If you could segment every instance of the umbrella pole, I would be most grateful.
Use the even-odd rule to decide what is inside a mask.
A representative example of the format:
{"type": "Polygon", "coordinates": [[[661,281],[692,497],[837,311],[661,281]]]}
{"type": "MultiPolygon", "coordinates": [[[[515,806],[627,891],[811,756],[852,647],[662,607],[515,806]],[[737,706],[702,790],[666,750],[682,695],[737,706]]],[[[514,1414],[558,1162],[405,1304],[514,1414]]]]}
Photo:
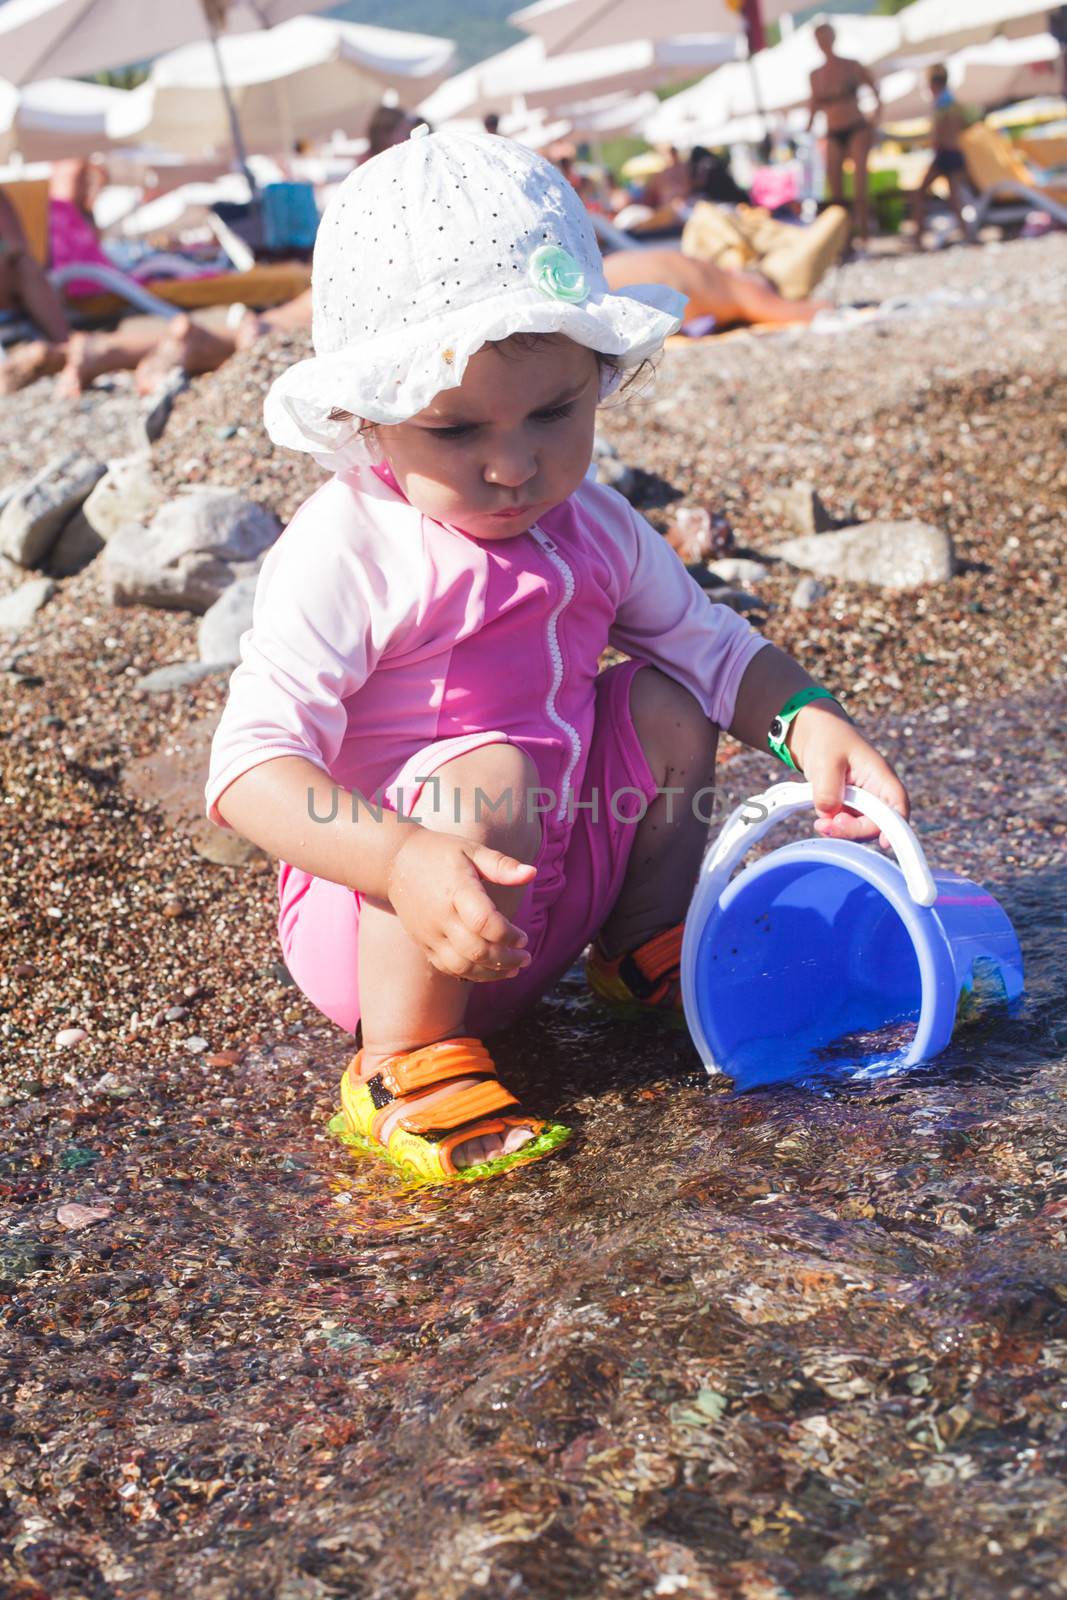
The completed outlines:
{"type": "Polygon", "coordinates": [[[743,11],[745,26],[747,57],[751,77],[754,108],[766,135],[768,124],[766,114],[763,108],[756,62],[756,56],[765,43],[760,0],[745,0],[743,11]]]}
{"type": "Polygon", "coordinates": [[[212,19],[208,16],[208,30],[219,78],[219,85],[225,101],[230,127],[231,137],[238,163],[249,185],[250,197],[254,203],[258,198],[258,189],[249,164],[237,112],[226,76],[216,28],[212,19]]]}

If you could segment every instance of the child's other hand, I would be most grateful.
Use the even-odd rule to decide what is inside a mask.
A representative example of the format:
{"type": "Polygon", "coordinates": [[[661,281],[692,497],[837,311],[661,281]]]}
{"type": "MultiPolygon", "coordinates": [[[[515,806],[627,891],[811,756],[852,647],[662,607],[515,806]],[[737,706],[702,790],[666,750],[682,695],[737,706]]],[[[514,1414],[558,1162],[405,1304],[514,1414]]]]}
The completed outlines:
{"type": "Polygon", "coordinates": [[[423,949],[431,966],[443,974],[468,981],[485,982],[507,978],[530,963],[525,947],[528,937],[497,908],[482,882],[520,887],[533,879],[536,869],[481,843],[421,828],[413,829],[394,859],[389,877],[389,900],[409,937],[423,949]]]}
{"type": "Polygon", "coordinates": [[[883,800],[907,820],[910,808],[906,790],[889,763],[874,749],[839,709],[824,701],[804,707],[791,725],[789,743],[790,752],[813,788],[817,819],[814,830],[824,837],[865,840],[878,834],[881,847],[889,849],[889,842],[875,822],[844,807],[843,794],[846,784],[859,787],[883,800]]]}

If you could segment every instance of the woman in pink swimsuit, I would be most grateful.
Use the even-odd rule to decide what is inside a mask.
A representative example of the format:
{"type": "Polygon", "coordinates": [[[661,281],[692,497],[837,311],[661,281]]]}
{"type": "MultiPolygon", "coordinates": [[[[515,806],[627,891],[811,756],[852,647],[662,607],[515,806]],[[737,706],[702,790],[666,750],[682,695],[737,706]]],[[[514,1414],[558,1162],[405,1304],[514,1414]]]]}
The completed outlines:
{"type": "Polygon", "coordinates": [[[268,555],[213,750],[206,792],[208,815],[279,856],[279,935],[293,978],[325,1014],[363,1039],[342,1080],[342,1131],[432,1182],[486,1176],[551,1152],[569,1131],[531,1116],[500,1083],[482,1037],[528,1010],[589,943],[588,980],[607,1002],[656,1010],[678,1008],[681,926],[705,843],[718,728],[761,746],[777,713],[790,720],[790,752],[815,786],[822,832],[863,838],[870,826],[841,807],[845,782],[863,783],[906,814],[906,792],[890,768],[802,669],[726,608],[712,606],[658,534],[618,494],[587,479],[597,404],[679,324],[680,296],[657,285],[610,293],[586,213],[568,183],[541,157],[498,136],[418,133],[352,173],[329,205],[314,252],[315,356],[284,373],[268,395],[265,418],[274,442],[313,451],[335,474],[301,509],[268,555]],[[631,659],[601,674],[598,659],[610,643],[631,659]]]}

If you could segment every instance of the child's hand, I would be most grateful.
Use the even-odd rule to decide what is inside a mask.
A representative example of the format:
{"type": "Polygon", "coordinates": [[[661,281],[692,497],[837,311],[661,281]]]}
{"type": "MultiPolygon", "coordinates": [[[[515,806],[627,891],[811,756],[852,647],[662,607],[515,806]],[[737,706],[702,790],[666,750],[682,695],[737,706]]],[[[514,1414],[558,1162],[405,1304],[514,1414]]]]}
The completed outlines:
{"type": "Polygon", "coordinates": [[[483,882],[520,887],[536,876],[536,869],[481,843],[419,827],[412,830],[393,861],[389,876],[389,900],[409,937],[424,951],[431,966],[443,974],[469,981],[488,982],[510,977],[531,961],[524,948],[528,937],[508,920],[486,892],[483,882]]]}
{"type": "MultiPolygon", "coordinates": [[[[815,808],[818,815],[814,830],[822,836],[858,840],[870,839],[879,831],[876,823],[844,807],[842,797],[846,784],[862,788],[886,802],[906,820],[910,810],[907,792],[891,766],[867,741],[839,709],[824,700],[804,707],[791,724],[788,746],[798,766],[813,787],[815,808]]],[[[889,841],[883,833],[878,836],[882,848],[889,848],[889,841]]]]}

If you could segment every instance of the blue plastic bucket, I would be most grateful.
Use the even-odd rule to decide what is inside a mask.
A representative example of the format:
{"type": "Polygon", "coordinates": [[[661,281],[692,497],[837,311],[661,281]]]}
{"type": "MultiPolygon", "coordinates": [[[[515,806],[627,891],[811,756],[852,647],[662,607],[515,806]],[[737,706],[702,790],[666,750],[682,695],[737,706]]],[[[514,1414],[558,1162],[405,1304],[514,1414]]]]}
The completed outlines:
{"type": "Polygon", "coordinates": [[[876,820],[896,851],[896,863],[869,845],[817,837],[779,848],[732,876],[744,855],[782,818],[812,805],[811,785],[788,783],[746,801],[731,815],[706,859],[687,915],[682,956],[683,1001],[689,1030],[709,1073],[727,1073],[740,1089],[835,1071],[880,1075],[930,1059],[946,1047],[958,1020],[997,1004],[1010,1007],[1023,993],[1023,962],[1013,925],[995,898],[974,882],[949,874],[931,874],[918,841],[906,822],[876,797],[849,787],[844,803],[876,820]]]}

